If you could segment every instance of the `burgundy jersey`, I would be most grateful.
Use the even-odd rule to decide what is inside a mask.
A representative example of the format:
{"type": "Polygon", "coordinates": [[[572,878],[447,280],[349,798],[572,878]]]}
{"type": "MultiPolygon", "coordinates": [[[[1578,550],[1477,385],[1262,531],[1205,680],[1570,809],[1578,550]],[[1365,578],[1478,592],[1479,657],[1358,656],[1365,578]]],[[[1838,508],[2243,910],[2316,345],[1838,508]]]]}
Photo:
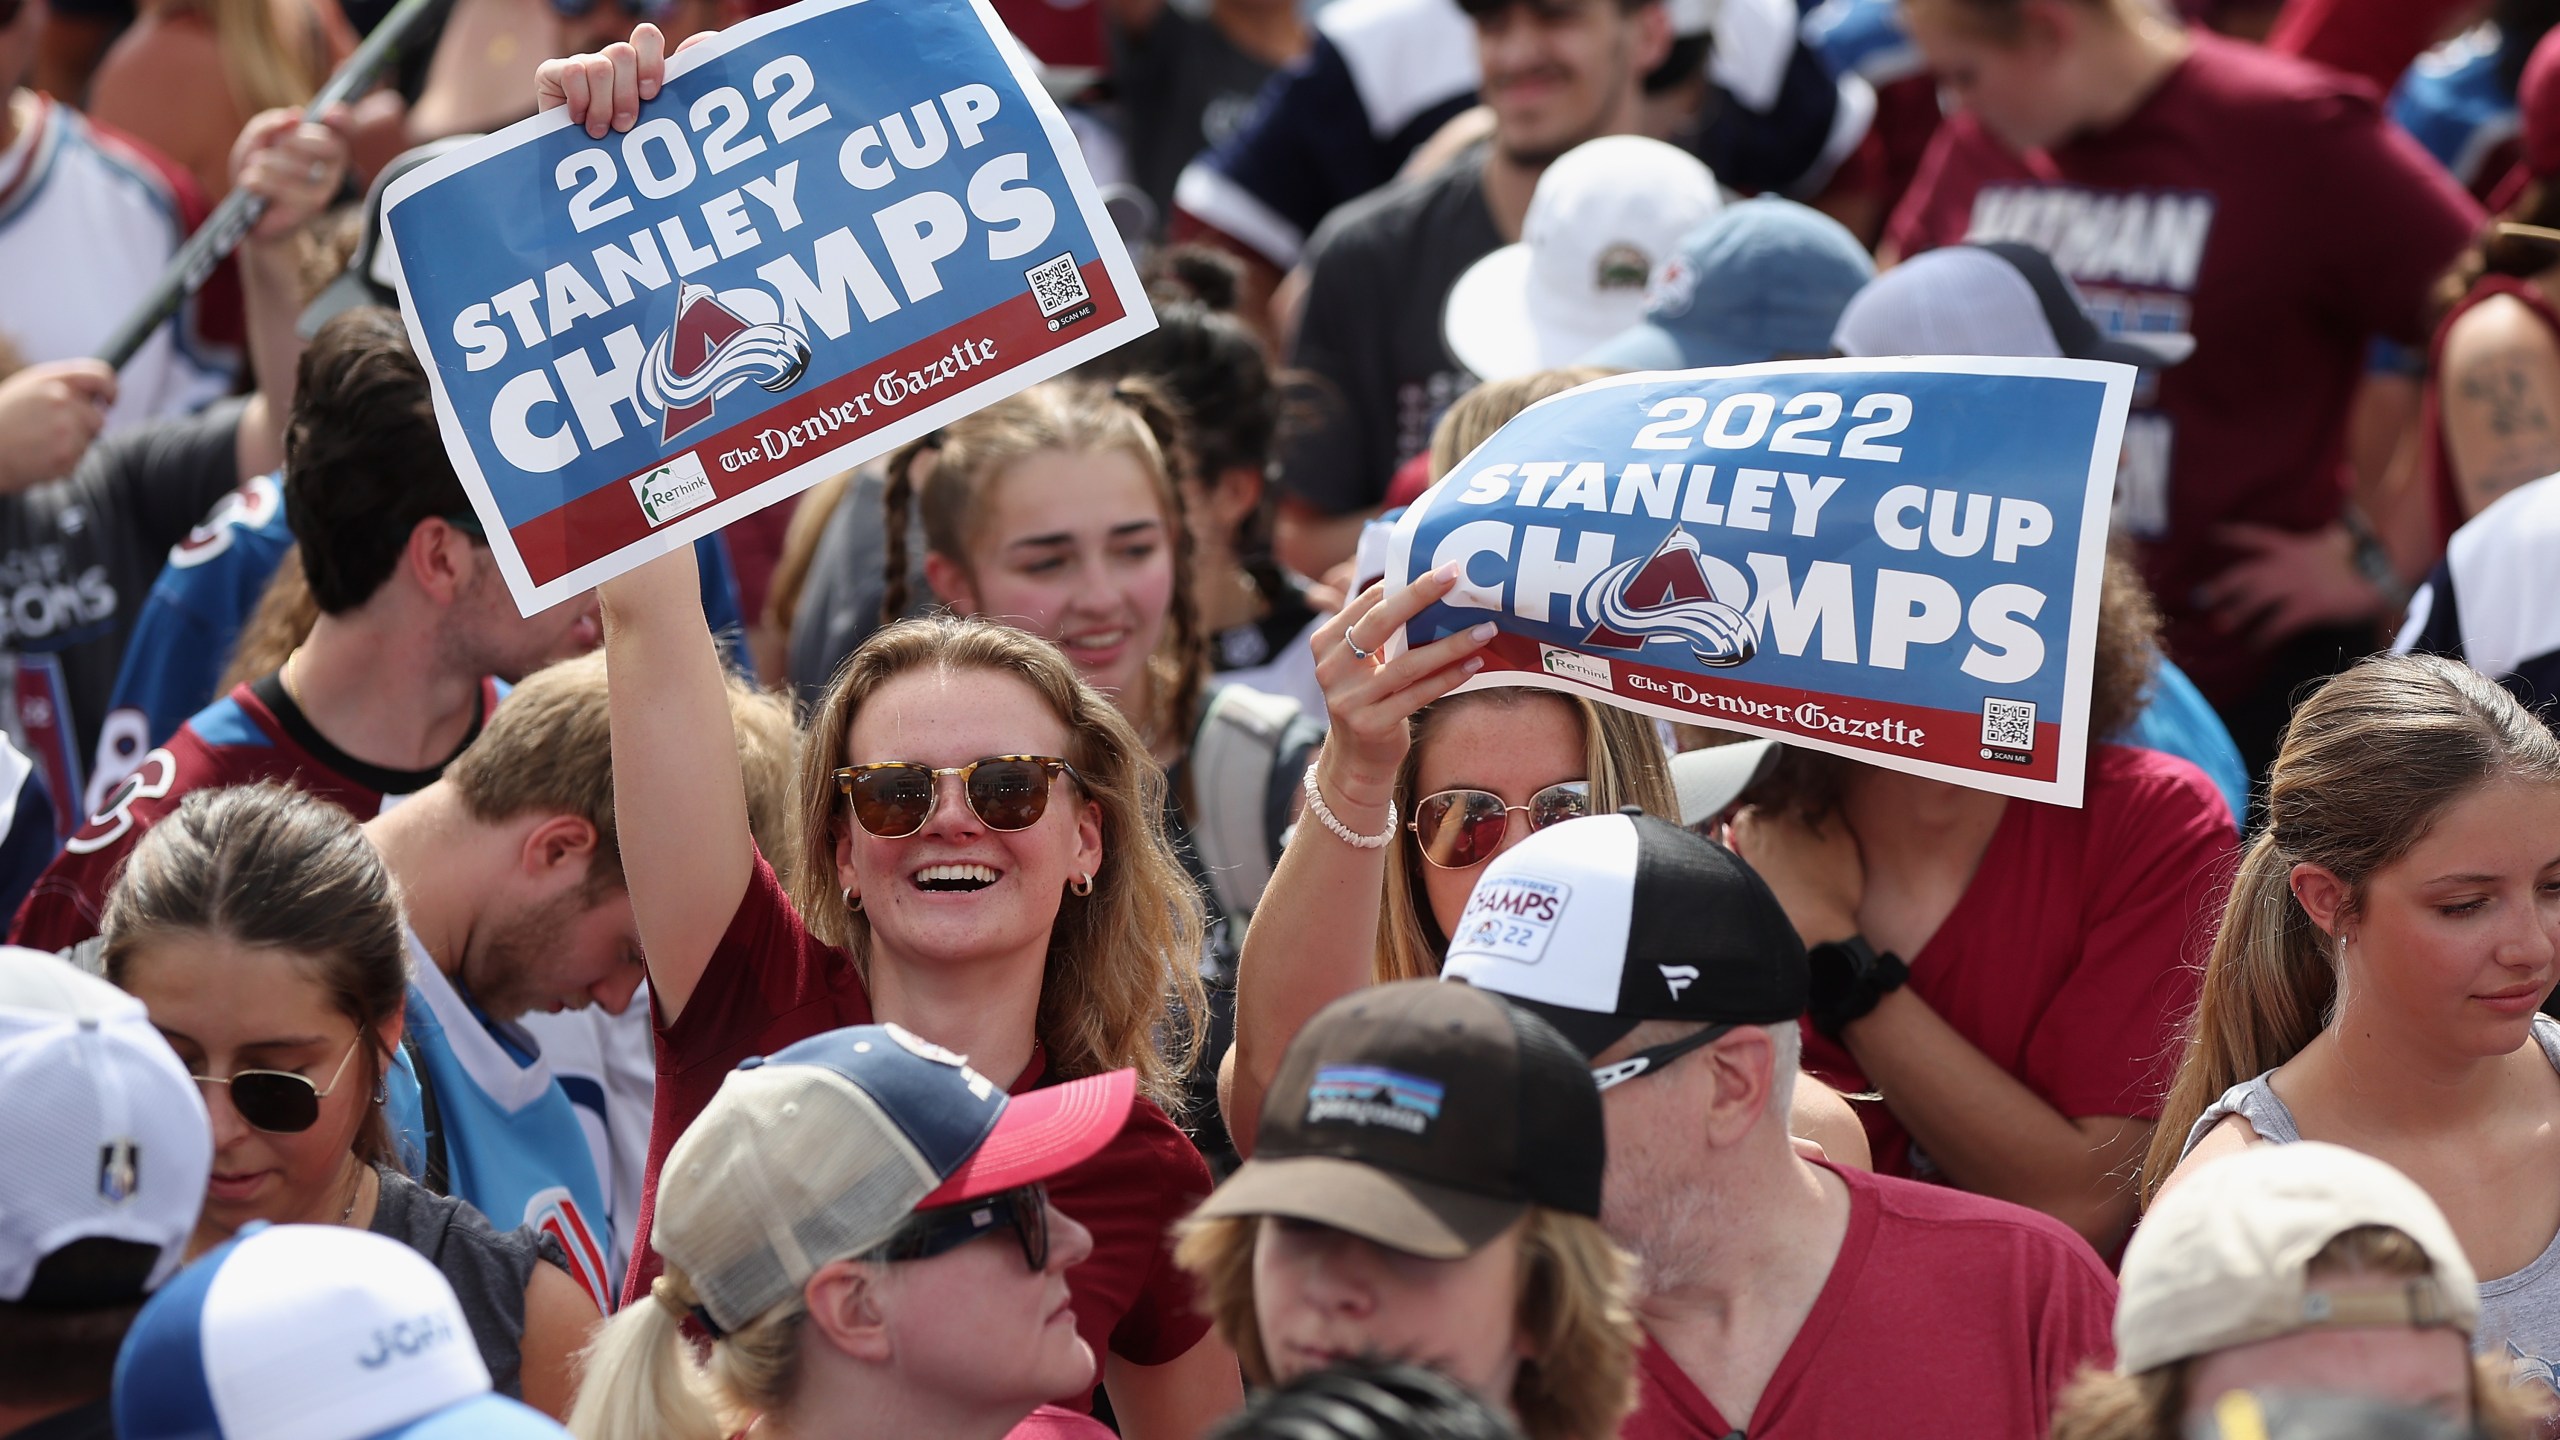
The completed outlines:
{"type": "MultiPolygon", "coordinates": [[[[437,780],[444,766],[415,771],[388,770],[350,757],[316,732],[273,674],[239,686],[189,719],[164,747],[152,751],[70,840],[37,882],[16,916],[11,942],[46,950],[61,950],[96,935],[105,898],[119,867],[140,835],[194,791],[273,780],[314,794],[344,807],[360,821],[376,816],[388,803],[437,780]]],[[[463,744],[475,737],[504,690],[499,681],[484,680],[481,707],[463,744]]]]}

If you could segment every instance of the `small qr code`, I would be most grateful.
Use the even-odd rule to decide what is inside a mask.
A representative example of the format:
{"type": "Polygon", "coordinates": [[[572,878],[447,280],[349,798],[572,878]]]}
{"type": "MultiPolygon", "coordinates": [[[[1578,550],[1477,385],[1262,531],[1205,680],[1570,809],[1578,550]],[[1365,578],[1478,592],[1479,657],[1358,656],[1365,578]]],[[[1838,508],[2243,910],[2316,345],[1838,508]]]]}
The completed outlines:
{"type": "Polygon", "coordinates": [[[2028,751],[2034,748],[2034,730],[2037,710],[2034,703],[1986,697],[1983,704],[1981,742],[1984,746],[2016,751],[2028,751]]]}
{"type": "Polygon", "coordinates": [[[1027,271],[1026,276],[1043,319],[1053,317],[1089,301],[1090,295],[1071,252],[1061,254],[1027,271]]]}

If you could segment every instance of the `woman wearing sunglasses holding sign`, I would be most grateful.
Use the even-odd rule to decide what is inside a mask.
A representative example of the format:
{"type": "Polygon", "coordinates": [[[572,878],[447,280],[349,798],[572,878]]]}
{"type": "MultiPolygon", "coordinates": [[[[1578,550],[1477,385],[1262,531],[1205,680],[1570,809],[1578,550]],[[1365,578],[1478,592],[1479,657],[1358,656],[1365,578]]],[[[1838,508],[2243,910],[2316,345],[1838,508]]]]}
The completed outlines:
{"type": "Polygon", "coordinates": [[[203,1089],[214,1136],[214,1162],[191,1256],[230,1239],[252,1221],[361,1227],[405,1242],[436,1263],[459,1297],[496,1389],[559,1417],[574,1395],[573,1361],[598,1313],[566,1269],[556,1243],[527,1229],[501,1233],[468,1204],[430,1192],[397,1169],[383,1105],[385,1072],[401,1040],[408,964],[397,892],[378,854],[346,811],[302,792],[271,784],[197,792],[135,846],[101,916],[107,978],[137,997],[203,1089]]]}
{"type": "MultiPolygon", "coordinates": [[[[943,619],[906,622],[872,636],[836,677],[810,724],[800,785],[801,849],[788,896],[751,842],[716,655],[688,562],[640,568],[604,586],[615,741],[616,804],[656,1006],[660,1081],[641,1234],[648,1235],[666,1153],[738,1062],[844,1023],[890,1020],[957,1053],[1016,1093],[1113,1069],[1134,1068],[1146,1097],[1103,1151],[1054,1182],[1059,1207],[1094,1234],[1094,1255],[1076,1271],[1075,1310],[1127,1435],[1191,1437],[1242,1398],[1233,1361],[1190,1310],[1188,1288],[1164,1251],[1166,1227],[1209,1188],[1207,1166],[1157,1101],[1178,1094],[1182,1065],[1156,1049],[1171,995],[1198,1014],[1199,903],[1160,826],[1162,776],[1125,720],[1046,643],[1007,626],[943,619]]],[[[636,1253],[626,1301],[643,1292],[657,1261],[636,1253]]],[[[1090,1379],[1057,1397],[1082,1406],[1090,1379]]]]}

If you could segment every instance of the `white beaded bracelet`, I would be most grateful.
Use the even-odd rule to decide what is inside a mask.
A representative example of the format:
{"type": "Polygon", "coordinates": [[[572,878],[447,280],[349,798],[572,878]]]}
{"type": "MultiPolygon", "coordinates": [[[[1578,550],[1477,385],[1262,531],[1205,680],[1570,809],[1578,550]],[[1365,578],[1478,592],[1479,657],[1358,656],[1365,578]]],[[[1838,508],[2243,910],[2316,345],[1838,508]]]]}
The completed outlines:
{"type": "Polygon", "coordinates": [[[1303,787],[1308,809],[1330,832],[1345,843],[1359,849],[1374,850],[1384,848],[1393,836],[1397,827],[1397,809],[1391,800],[1388,805],[1385,829],[1377,835],[1363,835],[1353,830],[1334,813],[1323,798],[1316,778],[1315,767],[1309,766],[1304,775],[1303,787]]]}

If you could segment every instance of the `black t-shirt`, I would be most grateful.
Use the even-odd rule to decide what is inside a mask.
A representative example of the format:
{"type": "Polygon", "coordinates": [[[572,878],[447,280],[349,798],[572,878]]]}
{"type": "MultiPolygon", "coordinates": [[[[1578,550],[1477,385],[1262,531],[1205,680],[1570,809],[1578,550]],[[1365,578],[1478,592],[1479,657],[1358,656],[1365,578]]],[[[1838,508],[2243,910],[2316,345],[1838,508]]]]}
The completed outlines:
{"type": "Polygon", "coordinates": [[[376,1167],[381,1189],[370,1230],[408,1245],[433,1262],[452,1287],[498,1393],[521,1400],[521,1346],[524,1324],[524,1294],[535,1264],[547,1262],[566,1270],[565,1256],[556,1241],[527,1227],[501,1232],[479,1211],[462,1200],[433,1193],[394,1168],[376,1167]]]}
{"type": "Polygon", "coordinates": [[[196,415],[129,426],[93,445],[71,476],[0,500],[0,642],[15,666],[10,723],[45,776],[57,806],[77,822],[103,798],[87,796],[87,761],[94,756],[124,650],[165,556],[238,483],[237,432],[246,399],[217,402],[196,415]]]}
{"type": "Polygon", "coordinates": [[[1159,222],[1171,215],[1175,183],[1183,167],[1200,154],[1223,143],[1242,130],[1273,67],[1237,48],[1211,20],[1186,14],[1168,2],[1143,36],[1113,31],[1112,67],[1130,176],[1154,203],[1159,222]]]}
{"type": "Polygon", "coordinates": [[[1487,151],[1478,145],[1433,175],[1371,194],[1336,211],[1315,234],[1302,321],[1290,365],[1299,375],[1290,388],[1308,421],[1287,431],[1279,481],[1286,492],[1324,514],[1342,514],[1379,505],[1399,463],[1426,449],[1438,416],[1475,382],[1448,353],[1442,338],[1442,313],[1449,291],[1467,267],[1503,244],[1487,206],[1482,182],[1487,151]]]}
{"type": "Polygon", "coordinates": [[[1286,585],[1277,599],[1268,601],[1270,608],[1258,619],[1217,632],[1209,639],[1213,666],[1219,672],[1253,669],[1267,665],[1288,646],[1296,642],[1316,614],[1296,585],[1286,585]]]}

